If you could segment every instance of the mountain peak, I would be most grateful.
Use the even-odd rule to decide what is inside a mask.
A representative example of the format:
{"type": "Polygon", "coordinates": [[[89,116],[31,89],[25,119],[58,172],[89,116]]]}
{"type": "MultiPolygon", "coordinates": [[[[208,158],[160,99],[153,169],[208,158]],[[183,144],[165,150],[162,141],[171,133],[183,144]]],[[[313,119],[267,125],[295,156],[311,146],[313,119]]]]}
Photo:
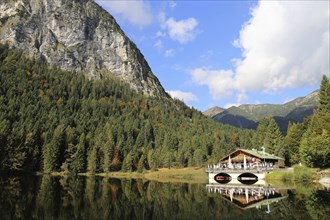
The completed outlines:
{"type": "Polygon", "coordinates": [[[128,83],[130,87],[147,95],[152,96],[167,96],[159,81],[152,72],[147,62],[137,47],[124,33],[111,15],[103,9],[92,0],[74,0],[70,1],[58,0],[8,0],[0,2],[0,42],[7,43],[11,46],[22,49],[24,53],[28,54],[35,57],[41,57],[45,59],[49,65],[58,67],[62,69],[71,71],[82,72],[90,78],[99,78],[113,75],[128,83]]]}
{"type": "MultiPolygon", "coordinates": [[[[277,122],[278,122],[282,132],[285,133],[286,131],[288,122],[302,122],[304,118],[312,114],[318,105],[318,91],[314,91],[306,96],[297,98],[291,101],[284,104],[259,104],[255,105],[249,104],[244,104],[237,107],[235,106],[231,107],[220,112],[216,114],[211,115],[208,111],[212,112],[212,108],[204,112],[204,114],[211,117],[215,120],[222,123],[231,125],[242,128],[256,128],[258,121],[262,118],[266,116],[274,117],[277,122]]],[[[216,109],[219,107],[213,107],[216,109]]]]}
{"type": "Polygon", "coordinates": [[[224,111],[226,110],[217,106],[214,107],[213,107],[203,112],[203,114],[207,116],[212,117],[218,114],[223,112],[224,111]]]}

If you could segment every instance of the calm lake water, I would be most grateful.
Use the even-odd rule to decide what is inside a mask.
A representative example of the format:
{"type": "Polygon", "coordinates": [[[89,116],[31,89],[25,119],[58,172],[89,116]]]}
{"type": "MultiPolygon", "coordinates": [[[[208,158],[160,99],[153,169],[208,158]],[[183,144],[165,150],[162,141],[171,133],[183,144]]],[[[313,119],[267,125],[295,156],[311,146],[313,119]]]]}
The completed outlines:
{"type": "Polygon", "coordinates": [[[29,176],[10,177],[0,177],[0,220],[15,219],[171,219],[199,219],[325,219],[329,219],[330,213],[330,193],[321,187],[296,185],[294,190],[286,187],[278,188],[270,186],[250,185],[170,183],[162,183],[153,181],[116,179],[97,177],[56,177],[44,176],[40,177],[29,176]]]}

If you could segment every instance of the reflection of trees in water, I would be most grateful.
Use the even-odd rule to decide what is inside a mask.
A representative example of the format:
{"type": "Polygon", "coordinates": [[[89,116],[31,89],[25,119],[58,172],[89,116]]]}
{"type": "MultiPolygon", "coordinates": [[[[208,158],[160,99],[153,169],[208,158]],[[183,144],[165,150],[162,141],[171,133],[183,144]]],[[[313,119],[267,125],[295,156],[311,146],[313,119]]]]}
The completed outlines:
{"type": "Polygon", "coordinates": [[[21,178],[15,177],[10,177],[4,176],[6,177],[0,177],[0,219],[22,219],[26,218],[25,216],[30,214],[31,207],[34,202],[33,199],[34,192],[33,191],[34,185],[34,181],[32,181],[27,185],[24,186],[21,178]]]}
{"type": "Polygon", "coordinates": [[[323,219],[329,215],[329,208],[327,204],[330,195],[314,189],[307,189],[305,195],[303,190],[289,192],[289,197],[272,205],[270,215],[266,217],[265,210],[248,209],[244,211],[235,207],[229,202],[223,199],[220,195],[208,193],[204,184],[170,183],[151,182],[143,180],[122,180],[97,177],[68,177],[64,178],[45,176],[41,177],[30,177],[26,178],[10,177],[0,178],[0,213],[1,219],[234,219],[298,219],[302,218],[323,219]]]}

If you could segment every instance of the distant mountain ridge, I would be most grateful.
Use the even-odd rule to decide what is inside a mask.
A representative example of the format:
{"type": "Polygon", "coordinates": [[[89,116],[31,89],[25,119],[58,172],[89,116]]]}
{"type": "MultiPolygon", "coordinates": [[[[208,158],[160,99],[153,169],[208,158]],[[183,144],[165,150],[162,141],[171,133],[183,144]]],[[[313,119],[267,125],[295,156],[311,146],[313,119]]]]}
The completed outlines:
{"type": "Polygon", "coordinates": [[[124,33],[113,17],[103,9],[93,0],[72,0],[68,1],[58,0],[6,0],[0,2],[0,43],[6,43],[13,47],[21,49],[24,53],[37,58],[43,58],[51,66],[55,66],[65,70],[83,73],[90,78],[100,78],[110,76],[114,76],[119,78],[129,84],[131,88],[144,94],[149,96],[160,97],[169,97],[152,71],[144,57],[137,47],[124,33]]]}
{"type": "Polygon", "coordinates": [[[272,116],[276,121],[279,125],[282,132],[286,133],[287,126],[289,122],[302,122],[304,118],[312,114],[318,105],[318,91],[315,91],[310,94],[304,97],[300,97],[284,104],[256,104],[258,105],[247,104],[241,105],[237,107],[235,106],[229,108],[217,114],[210,114],[211,110],[216,108],[214,107],[205,111],[204,114],[219,122],[241,128],[250,128],[255,129],[257,126],[260,119],[267,116],[272,116]]]}
{"type": "Polygon", "coordinates": [[[227,109],[225,109],[221,108],[217,106],[213,107],[203,112],[203,114],[207,116],[212,117],[216,115],[221,113],[227,109]]]}

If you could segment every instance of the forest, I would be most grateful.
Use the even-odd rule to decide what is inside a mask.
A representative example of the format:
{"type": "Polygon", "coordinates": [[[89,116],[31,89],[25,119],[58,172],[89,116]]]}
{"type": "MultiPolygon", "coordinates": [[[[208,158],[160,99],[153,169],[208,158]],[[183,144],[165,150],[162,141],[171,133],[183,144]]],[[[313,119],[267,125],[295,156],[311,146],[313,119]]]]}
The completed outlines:
{"type": "Polygon", "coordinates": [[[289,124],[287,137],[283,137],[274,119],[267,117],[261,120],[257,130],[240,129],[218,123],[180,101],[162,97],[147,97],[132,90],[130,86],[116,78],[109,76],[98,79],[89,79],[80,73],[67,72],[47,65],[45,61],[28,57],[18,50],[10,48],[6,45],[0,45],[0,172],[40,172],[98,173],[114,171],[139,171],[168,167],[204,166],[208,163],[215,163],[229,152],[238,148],[255,148],[265,145],[267,151],[286,158],[286,163],[290,165],[301,161],[312,167],[329,167],[330,145],[330,90],[329,79],[324,75],[320,90],[320,105],[316,112],[301,124],[289,124]]]}

